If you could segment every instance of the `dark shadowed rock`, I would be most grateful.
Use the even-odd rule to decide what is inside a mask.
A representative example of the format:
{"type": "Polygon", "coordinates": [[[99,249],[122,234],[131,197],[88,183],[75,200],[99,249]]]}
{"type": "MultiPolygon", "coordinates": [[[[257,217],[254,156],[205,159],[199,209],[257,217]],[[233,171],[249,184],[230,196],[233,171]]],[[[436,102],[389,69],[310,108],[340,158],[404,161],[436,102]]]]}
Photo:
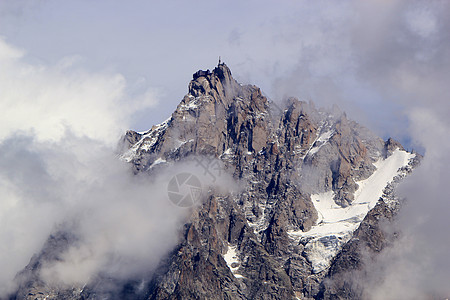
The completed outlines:
{"type": "MultiPolygon", "coordinates": [[[[200,155],[221,160],[225,171],[243,186],[238,193],[210,190],[201,205],[192,209],[191,217],[180,233],[179,243],[161,262],[156,272],[143,278],[120,282],[98,277],[83,288],[52,290],[40,281],[38,274],[39,262],[57,259],[48,249],[63,249],[68,242],[63,239],[53,242],[51,237],[41,255],[33,259],[23,273],[23,280],[18,292],[18,300],[42,293],[43,297],[56,295],[65,299],[96,299],[100,297],[130,299],[280,299],[345,298],[358,299],[359,291],[341,274],[362,268],[361,249],[368,249],[375,253],[381,251],[391,239],[381,231],[380,224],[394,216],[396,207],[382,201],[369,213],[351,238],[333,260],[330,268],[314,271],[308,255],[308,241],[299,242],[290,236],[291,231],[309,232],[319,218],[310,195],[332,191],[337,204],[343,207],[351,205],[360,181],[369,177],[376,169],[373,163],[382,158],[390,156],[401,145],[390,139],[386,143],[365,128],[350,120],[337,107],[330,110],[318,110],[311,104],[290,97],[282,109],[267,100],[256,86],[239,84],[232,76],[230,69],[224,64],[220,64],[211,71],[197,71],[189,84],[188,91],[169,119],[144,133],[128,131],[122,139],[123,159],[130,162],[134,172],[155,175],[165,166],[200,155]],[[107,291],[111,284],[115,286],[114,292],[107,291]],[[139,282],[145,282],[144,287],[137,288],[139,282]]],[[[318,241],[325,247],[341,247],[336,237],[327,236],[318,241]]]]}

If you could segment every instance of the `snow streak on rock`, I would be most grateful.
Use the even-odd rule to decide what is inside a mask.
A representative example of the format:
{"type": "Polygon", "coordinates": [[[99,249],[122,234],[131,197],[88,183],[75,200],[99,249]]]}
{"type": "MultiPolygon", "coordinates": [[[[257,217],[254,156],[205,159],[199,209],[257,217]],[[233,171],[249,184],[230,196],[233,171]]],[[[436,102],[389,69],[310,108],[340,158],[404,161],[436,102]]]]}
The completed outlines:
{"type": "Polygon", "coordinates": [[[156,144],[160,135],[166,130],[172,118],[169,118],[160,124],[153,126],[150,130],[145,133],[141,134],[141,139],[120,157],[125,161],[129,162],[139,155],[139,152],[144,151],[150,151],[152,147],[156,144]]]}
{"type": "Polygon", "coordinates": [[[357,183],[359,187],[355,193],[355,201],[346,207],[342,207],[336,204],[334,200],[334,192],[330,191],[323,193],[311,195],[311,198],[319,216],[316,225],[306,232],[300,231],[290,231],[289,234],[293,239],[297,240],[305,245],[305,253],[307,258],[312,264],[314,273],[318,273],[328,268],[332,259],[349,239],[367,214],[376,204],[382,195],[384,190],[394,178],[397,175],[401,172],[401,168],[407,166],[409,162],[416,155],[397,149],[386,159],[381,159],[374,164],[377,169],[370,177],[357,183]]]}
{"type": "Polygon", "coordinates": [[[239,260],[238,256],[236,252],[236,246],[232,246],[230,245],[228,246],[228,250],[223,256],[225,261],[235,277],[238,278],[243,278],[243,276],[237,273],[237,272],[239,268],[239,260]]]}

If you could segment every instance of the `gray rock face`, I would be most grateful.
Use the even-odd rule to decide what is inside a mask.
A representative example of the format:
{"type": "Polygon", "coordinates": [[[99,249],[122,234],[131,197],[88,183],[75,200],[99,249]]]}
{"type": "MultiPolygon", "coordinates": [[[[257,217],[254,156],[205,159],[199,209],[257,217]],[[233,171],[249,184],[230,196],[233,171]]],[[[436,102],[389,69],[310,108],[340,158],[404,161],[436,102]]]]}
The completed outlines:
{"type": "MultiPolygon", "coordinates": [[[[54,295],[67,299],[96,299],[102,295],[107,298],[134,299],[284,299],[328,297],[341,287],[328,286],[323,283],[324,276],[332,277],[356,264],[358,244],[364,234],[374,248],[382,248],[386,238],[381,234],[372,236],[365,229],[375,216],[390,217],[390,206],[383,207],[382,201],[371,211],[355,234],[334,260],[330,270],[315,272],[304,248],[309,245],[291,238],[289,231],[307,232],[317,225],[318,215],[310,195],[333,191],[336,204],[344,208],[353,204],[359,181],[369,178],[376,169],[373,163],[393,153],[402,146],[392,140],[385,142],[355,122],[348,120],[345,114],[316,109],[313,105],[293,98],[288,100],[285,108],[278,112],[276,106],[268,101],[256,86],[240,84],[234,80],[228,67],[221,63],[212,71],[200,71],[194,74],[188,92],[169,119],[143,134],[129,130],[122,139],[123,159],[130,162],[135,172],[152,174],[165,165],[187,159],[196,154],[218,159],[223,162],[225,171],[245,187],[238,193],[211,190],[202,205],[194,209],[181,234],[179,244],[161,263],[156,272],[141,282],[148,282],[144,288],[136,289],[136,282],[111,282],[103,278],[98,278],[83,289],[82,293],[49,290],[38,281],[39,260],[54,258],[45,254],[48,246],[44,247],[43,253],[32,261],[23,274],[24,279],[17,294],[18,299],[24,299],[39,292],[43,295],[54,295]],[[115,293],[101,294],[101,286],[107,284],[116,286],[115,293]],[[233,262],[226,261],[231,256],[235,257],[233,262]]],[[[339,247],[332,237],[321,243],[332,247],[339,247]]]]}

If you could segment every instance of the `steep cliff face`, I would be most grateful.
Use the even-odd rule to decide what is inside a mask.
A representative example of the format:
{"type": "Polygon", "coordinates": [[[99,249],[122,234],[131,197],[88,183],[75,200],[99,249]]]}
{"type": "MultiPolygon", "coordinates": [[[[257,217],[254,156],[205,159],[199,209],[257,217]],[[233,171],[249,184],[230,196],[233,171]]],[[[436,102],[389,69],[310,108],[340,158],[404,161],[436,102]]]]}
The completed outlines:
{"type": "MultiPolygon", "coordinates": [[[[331,277],[339,273],[339,266],[346,266],[350,259],[348,254],[372,217],[378,213],[388,218],[390,213],[379,208],[384,202],[378,200],[385,187],[398,174],[398,168],[408,164],[416,155],[406,153],[393,139],[385,142],[360,125],[348,119],[345,114],[316,109],[313,104],[290,98],[282,109],[267,100],[256,86],[240,84],[234,80],[228,67],[220,63],[212,72],[197,72],[190,83],[188,92],[169,119],[144,133],[128,131],[123,139],[124,151],[122,158],[130,163],[136,173],[157,174],[158,170],[193,157],[201,157],[219,160],[223,165],[222,171],[231,175],[242,186],[238,193],[219,190],[207,190],[201,205],[194,208],[188,222],[184,227],[178,246],[163,260],[155,273],[138,284],[133,282],[119,283],[126,287],[119,298],[166,299],[285,299],[327,297],[338,290],[338,286],[328,286],[322,283],[325,276],[331,277]]],[[[72,293],[71,299],[95,298],[102,280],[87,285],[81,293],[72,293]]],[[[29,279],[18,295],[35,294],[37,280],[29,279]]],[[[34,263],[26,269],[31,275],[39,271],[39,264],[34,263]]],[[[382,235],[374,243],[384,243],[382,235]]]]}
{"type": "MultiPolygon", "coordinates": [[[[376,169],[375,163],[389,156],[401,146],[391,139],[386,143],[358,124],[347,119],[345,114],[317,110],[313,105],[293,99],[288,100],[284,109],[280,109],[265,98],[257,87],[240,85],[233,79],[227,65],[221,64],[210,73],[195,77],[189,86],[189,92],[172,116],[165,124],[166,128],[157,139],[152,149],[134,142],[124,157],[134,164],[136,170],[150,172],[156,160],[161,159],[167,163],[195,154],[207,154],[225,161],[227,170],[236,178],[247,182],[242,195],[229,195],[223,200],[218,201],[214,194],[206,201],[192,220],[181,248],[183,254],[199,255],[199,261],[214,266],[211,270],[224,273],[221,256],[225,255],[231,246],[236,255],[236,266],[231,268],[233,276],[226,277],[227,284],[233,283],[231,298],[264,298],[285,299],[296,295],[302,297],[314,297],[319,292],[319,285],[334,258],[365,216],[364,210],[347,217],[354,219],[350,230],[336,233],[332,230],[313,235],[307,235],[318,222],[318,211],[311,200],[311,195],[330,193],[337,208],[351,207],[355,199],[358,183],[368,179],[376,169]],[[203,243],[193,250],[191,236],[197,236],[203,243]],[[208,230],[203,230],[205,219],[208,215],[208,230]],[[211,215],[211,206],[220,208],[211,215]],[[210,262],[212,250],[216,263],[210,262]],[[184,247],[190,247],[188,252],[184,247]]],[[[152,296],[178,297],[186,283],[174,280],[173,272],[189,272],[191,281],[197,279],[199,286],[205,286],[201,279],[205,271],[194,265],[185,270],[184,259],[175,255],[171,259],[179,262],[176,268],[170,269],[152,282],[152,296]],[[169,290],[164,288],[171,279],[173,286],[179,289],[169,290]]],[[[194,286],[188,285],[191,293],[208,298],[227,299],[221,292],[230,288],[218,285],[207,295],[194,286]]],[[[375,206],[381,191],[379,187],[373,196],[371,208],[375,206]]],[[[397,173],[395,168],[388,177],[392,178],[397,173]]],[[[142,136],[151,135],[156,131],[152,130],[142,136]]]]}

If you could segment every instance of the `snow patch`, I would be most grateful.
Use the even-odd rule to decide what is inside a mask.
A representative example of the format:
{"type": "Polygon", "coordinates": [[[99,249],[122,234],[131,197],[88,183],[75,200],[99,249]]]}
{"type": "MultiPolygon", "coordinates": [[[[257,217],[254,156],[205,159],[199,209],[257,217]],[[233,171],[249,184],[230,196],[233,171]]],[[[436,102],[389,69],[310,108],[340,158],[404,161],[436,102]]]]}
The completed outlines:
{"type": "Polygon", "coordinates": [[[320,142],[325,142],[329,140],[333,135],[334,134],[334,130],[330,130],[326,132],[320,135],[320,137],[316,140],[320,142]]]}
{"type": "Polygon", "coordinates": [[[308,232],[298,231],[289,231],[288,233],[293,239],[306,244],[305,251],[307,258],[312,264],[314,273],[321,272],[329,267],[331,260],[345,243],[352,237],[353,233],[357,228],[369,211],[374,208],[382,194],[384,189],[399,173],[399,169],[407,165],[410,159],[414,158],[416,155],[397,149],[388,158],[379,160],[374,164],[377,169],[370,177],[357,183],[359,187],[355,193],[355,199],[350,206],[343,208],[335,203],[333,191],[311,195],[311,199],[318,213],[318,219],[316,225],[311,228],[308,232]]]}
{"type": "Polygon", "coordinates": [[[200,105],[197,102],[197,100],[192,100],[194,101],[191,101],[186,104],[180,105],[180,109],[183,110],[192,110],[198,107],[200,105]]]}
{"type": "Polygon", "coordinates": [[[231,271],[236,278],[243,278],[244,276],[237,274],[236,273],[239,267],[240,262],[239,261],[236,250],[237,247],[235,246],[228,245],[228,249],[226,253],[223,256],[223,257],[231,271]]]}
{"type": "Polygon", "coordinates": [[[171,120],[171,116],[163,122],[157,125],[154,125],[146,134],[142,135],[140,140],[133,145],[133,146],[120,156],[120,159],[125,160],[123,161],[129,162],[133,160],[137,156],[139,151],[148,151],[155,145],[162,133],[164,133],[168,126],[171,120]]]}
{"type": "Polygon", "coordinates": [[[232,150],[233,149],[230,148],[226,149],[223,153],[223,155],[231,155],[232,154],[232,150]]]}
{"type": "Polygon", "coordinates": [[[258,205],[261,210],[261,215],[255,220],[253,222],[251,221],[253,214],[251,205],[247,205],[245,208],[245,215],[248,223],[251,228],[252,228],[255,235],[259,237],[264,229],[266,229],[268,224],[267,216],[265,212],[268,207],[266,204],[262,203],[258,205]]]}
{"type": "Polygon", "coordinates": [[[333,136],[335,131],[334,130],[330,130],[321,134],[313,144],[307,153],[307,155],[313,155],[318,152],[323,145],[327,143],[332,136],[333,136]]]}
{"type": "Polygon", "coordinates": [[[202,102],[206,101],[207,100],[212,98],[208,95],[201,96],[195,97],[193,95],[189,94],[188,97],[189,99],[190,100],[185,103],[179,105],[178,110],[183,111],[194,110],[200,106],[202,102]]]}
{"type": "Polygon", "coordinates": [[[156,165],[162,164],[167,162],[167,161],[161,158],[159,158],[155,160],[150,167],[150,168],[156,165]]]}

